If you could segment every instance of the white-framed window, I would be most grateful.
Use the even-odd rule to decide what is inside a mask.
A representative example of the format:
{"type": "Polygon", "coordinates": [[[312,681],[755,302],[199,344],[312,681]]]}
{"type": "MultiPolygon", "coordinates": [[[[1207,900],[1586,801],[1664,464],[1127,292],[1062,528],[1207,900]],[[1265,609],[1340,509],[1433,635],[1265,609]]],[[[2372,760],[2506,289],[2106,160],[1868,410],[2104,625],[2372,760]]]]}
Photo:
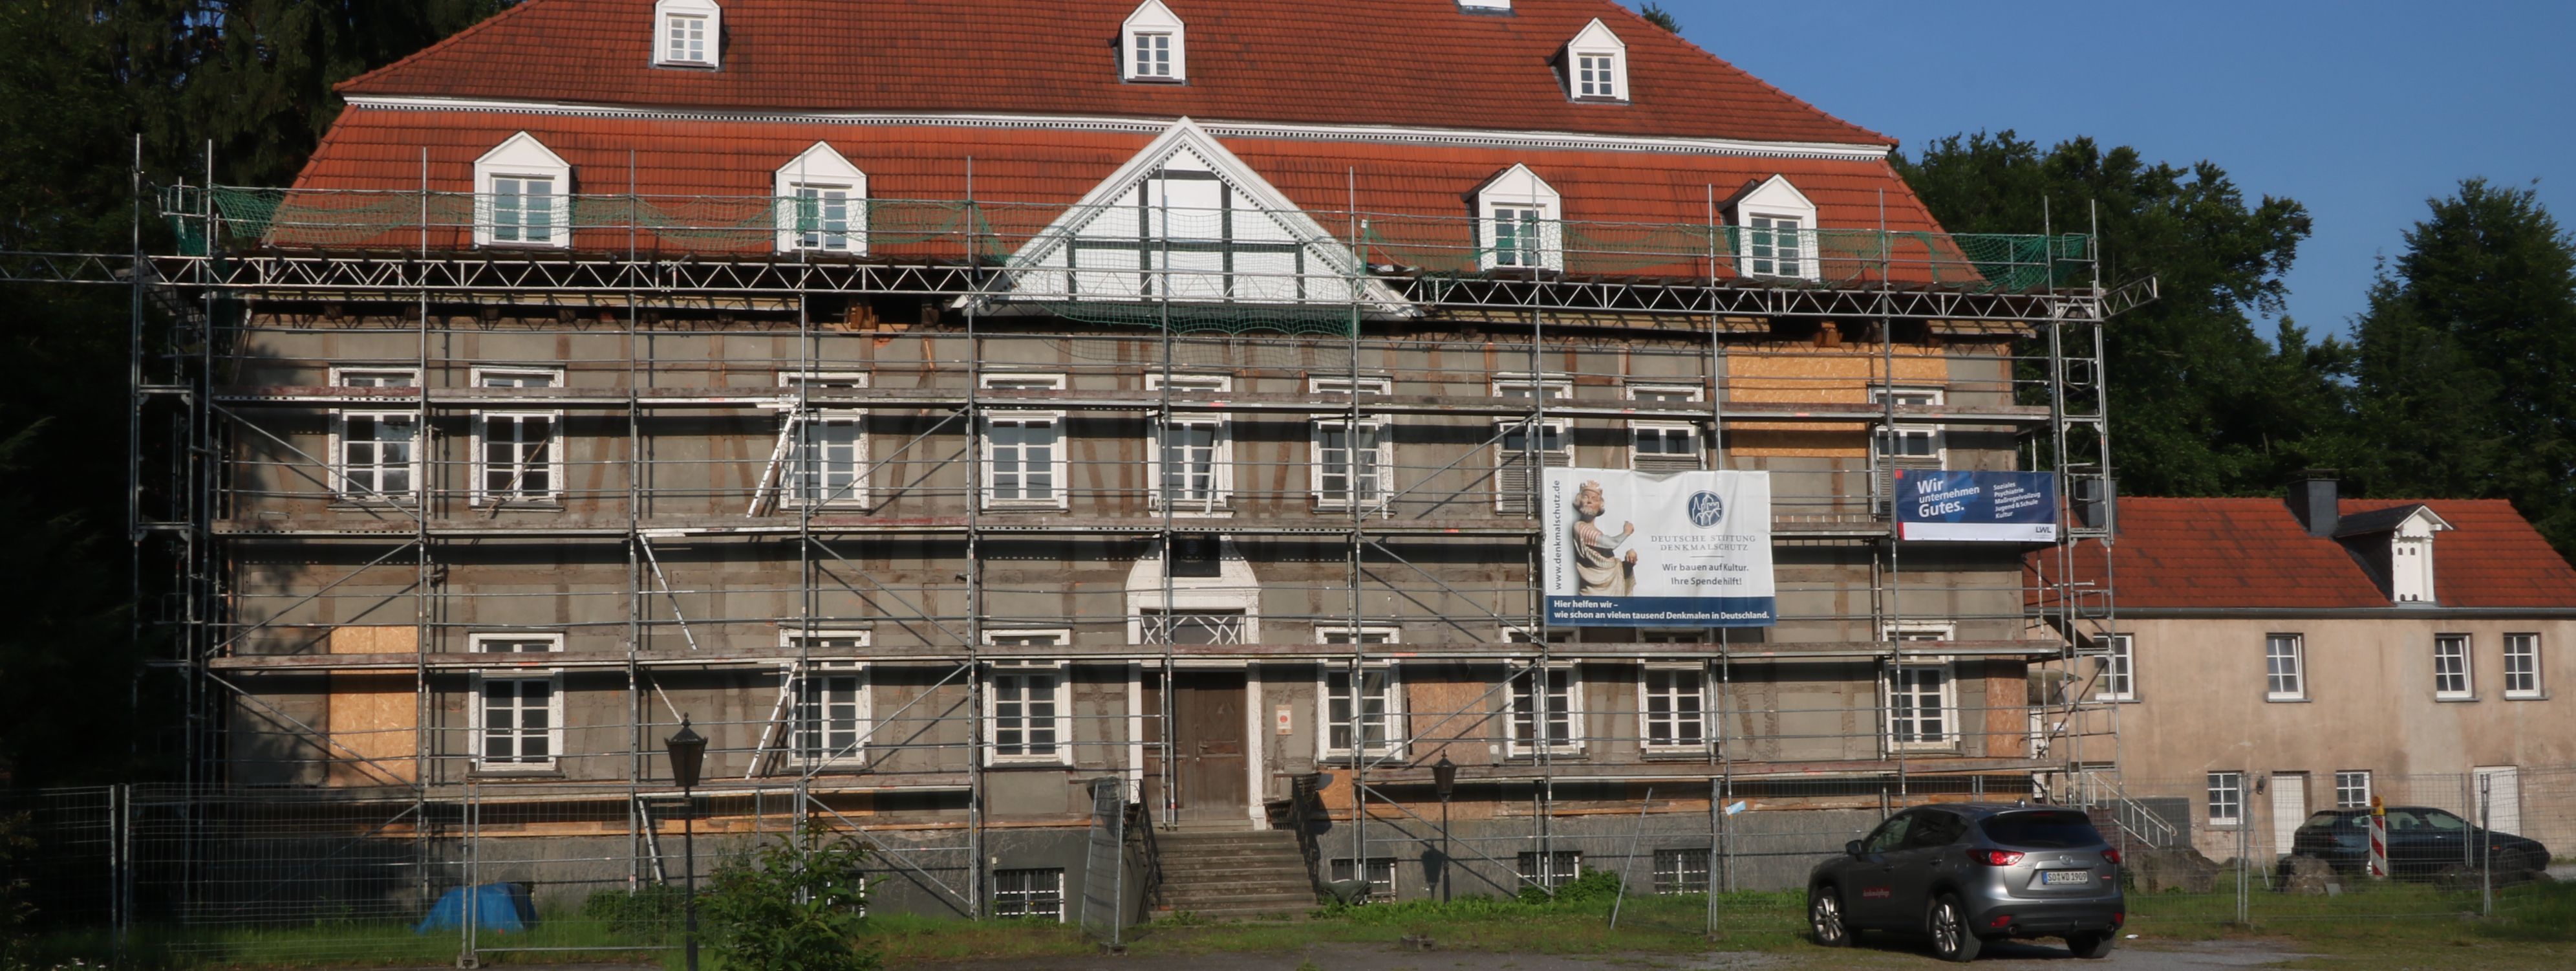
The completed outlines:
{"type": "Polygon", "coordinates": [[[2339,770],[2334,774],[2335,790],[2335,807],[2340,808],[2365,808],[2369,806],[2372,793],[2372,773],[2367,770],[2339,770]]]}
{"type": "MultiPolygon", "coordinates": [[[[1031,507],[1069,509],[1069,463],[1063,440],[1065,414],[1059,411],[997,410],[985,412],[983,423],[984,503],[987,508],[1031,507]]],[[[1066,387],[1064,375],[985,375],[983,385],[986,390],[1021,391],[1061,391],[1066,387]]]]}
{"type": "Polygon", "coordinates": [[[2271,634],[2266,637],[2266,698],[2273,701],[2292,701],[2305,699],[2303,636],[2298,634],[2271,634]]]}
{"type": "MultiPolygon", "coordinates": [[[[560,435],[562,410],[477,410],[474,419],[472,503],[544,503],[559,500],[564,464],[560,435]]],[[[554,369],[479,367],[471,371],[472,386],[479,388],[553,388],[562,386],[562,372],[554,369]]]]}
{"type": "Polygon", "coordinates": [[[2436,695],[2437,699],[2462,700],[2474,698],[2474,684],[2471,663],[2471,638],[2465,634],[2442,634],[2435,637],[2434,650],[2434,670],[2436,695]]]}
{"type": "MultiPolygon", "coordinates": [[[[1170,501],[1175,512],[1213,513],[1230,502],[1234,476],[1230,419],[1222,412],[1174,412],[1153,420],[1154,446],[1149,458],[1150,499],[1158,505],[1170,501]]],[[[1233,389],[1230,377],[1174,374],[1167,382],[1161,374],[1147,374],[1146,386],[1149,392],[1167,387],[1174,392],[1226,393],[1233,389]]]]}
{"type": "Polygon", "coordinates": [[[721,43],[721,8],[715,0],[658,0],[655,6],[656,54],[654,63],[659,66],[714,68],[719,66],[721,43]]]}
{"type": "Polygon", "coordinates": [[[2239,771],[2215,771],[2206,773],[2206,794],[2205,805],[2209,826],[2236,826],[2242,820],[2243,795],[2243,773],[2239,771]]]}
{"type": "Polygon", "coordinates": [[[993,872],[993,917],[1008,919],[1038,919],[1061,923],[1065,920],[1064,871],[1059,868],[997,870],[993,872]]]}
{"type": "Polygon", "coordinates": [[[1181,82],[1186,80],[1186,28],[1182,21],[1158,0],[1146,0],[1122,23],[1122,45],[1125,80],[1140,82],[1181,82]]]}
{"type": "Polygon", "coordinates": [[[859,255],[868,253],[868,177],[828,143],[820,140],[775,171],[775,192],[777,200],[777,247],[779,251],[859,255]]]}
{"type": "Polygon", "coordinates": [[[2541,661],[2541,636],[2537,633],[2507,633],[2503,637],[2504,696],[2509,699],[2536,699],[2544,696],[2541,661]]]}
{"type": "Polygon", "coordinates": [[[1731,206],[1735,212],[1737,239],[1737,272],[1746,276],[1818,280],[1821,271],[1816,246],[1819,230],[1818,211],[1814,203],[1783,176],[1775,176],[1739,192],[1731,206]]]}
{"type": "MultiPolygon", "coordinates": [[[[1879,427],[1873,437],[1873,452],[1885,464],[1932,468],[1938,468],[1945,458],[1941,425],[1900,420],[1879,427]]],[[[1891,403],[1900,407],[1936,407],[1944,402],[1944,390],[1937,388],[1905,387],[1872,387],[1870,391],[1870,405],[1877,409],[1891,403]]]]}
{"type": "Polygon", "coordinates": [[[1399,675],[1392,664],[1372,664],[1361,666],[1356,673],[1348,662],[1328,661],[1321,663],[1318,689],[1321,755],[1328,758],[1348,758],[1356,753],[1371,755],[1400,754],[1404,750],[1402,696],[1399,675]]]}
{"type": "Polygon", "coordinates": [[[869,499],[868,482],[869,453],[865,409],[809,407],[803,396],[812,392],[860,390],[868,387],[868,375],[854,372],[780,373],[779,378],[785,409],[782,415],[780,439],[772,462],[784,503],[797,506],[866,505],[869,499]]]}
{"type": "Polygon", "coordinates": [[[1573,664],[1553,664],[1543,668],[1523,663],[1509,671],[1509,753],[1516,756],[1535,754],[1543,749],[1552,753],[1580,753],[1584,743],[1579,670],[1573,664]]]}
{"type": "Polygon", "coordinates": [[[1072,764],[1069,665],[1062,661],[1016,660],[989,663],[985,708],[990,745],[987,764],[1035,763],[1040,764],[1072,764]]]}
{"type": "Polygon", "coordinates": [[[475,243],[485,246],[568,248],[571,244],[572,167],[531,135],[522,130],[475,161],[475,243]]]}
{"type": "Polygon", "coordinates": [[[1521,879],[1552,890],[1578,878],[1582,870],[1582,855],[1580,851],[1559,850],[1547,853],[1528,851],[1517,853],[1516,872],[1521,879]]]}
{"type": "Polygon", "coordinates": [[[792,703],[786,746],[798,765],[810,766],[863,763],[871,716],[871,701],[864,667],[857,662],[839,659],[858,652],[870,644],[870,631],[844,631],[782,632],[781,646],[790,651],[811,650],[828,652],[835,659],[815,662],[809,669],[790,672],[789,692],[792,703]]]}
{"type": "MultiPolygon", "coordinates": [[[[1392,857],[1370,857],[1365,862],[1364,872],[1368,887],[1368,898],[1374,900],[1393,900],[1396,892],[1394,883],[1396,859],[1392,857]]],[[[1363,869],[1355,866],[1354,858],[1342,857],[1330,860],[1329,872],[1332,881],[1337,882],[1359,879],[1363,869]]]]}
{"type": "MultiPolygon", "coordinates": [[[[1705,467],[1698,434],[1699,426],[1696,422],[1663,420],[1633,420],[1629,423],[1631,467],[1639,471],[1654,472],[1699,471],[1705,467]]],[[[1628,389],[1629,398],[1635,402],[1667,405],[1699,402],[1703,400],[1701,389],[1693,387],[1632,385],[1628,389]]]]}
{"type": "Polygon", "coordinates": [[[1566,44],[1564,56],[1567,69],[1568,96],[1578,100],[1621,101],[1629,99],[1625,43],[1597,17],[1566,44]]]}
{"type": "Polygon", "coordinates": [[[1653,864],[1654,892],[1659,895],[1675,895],[1705,893],[1710,890],[1711,852],[1707,847],[1655,850],[1653,864]]]}
{"type": "MultiPolygon", "coordinates": [[[[339,500],[354,502],[410,502],[420,481],[419,412],[344,409],[334,412],[332,437],[333,491],[339,500]]],[[[415,388],[420,386],[417,370],[394,368],[349,368],[332,370],[333,386],[357,388],[415,388]]]]}
{"type": "Polygon", "coordinates": [[[1705,749],[1708,736],[1706,722],[1708,679],[1705,665],[1662,665],[1649,663],[1642,669],[1640,706],[1643,744],[1648,752],[1700,751],[1705,749]]]}
{"type": "Polygon", "coordinates": [[[1531,463],[1533,443],[1539,468],[1573,466],[1571,423],[1560,419],[1549,419],[1533,423],[1527,419],[1497,419],[1497,443],[1495,449],[1495,509],[1497,513],[1516,514],[1529,512],[1539,481],[1531,463]],[[1534,425],[1538,430],[1534,444],[1530,432],[1534,425]]]}
{"type": "MultiPolygon", "coordinates": [[[[539,771],[553,769],[562,750],[561,681],[559,672],[521,669],[498,669],[475,674],[471,731],[475,740],[474,768],[485,772],[539,771]]],[[[563,635],[543,633],[480,633],[468,635],[470,653],[492,655],[550,654],[562,651],[563,635]]]]}
{"type": "Polygon", "coordinates": [[[2133,634],[2114,634],[2103,637],[2105,652],[2101,659],[2102,666],[2095,691],[2095,699],[2101,701],[2136,701],[2133,634]]]}
{"type": "Polygon", "coordinates": [[[1350,509],[1356,504],[1366,511],[1381,511],[1392,490],[1392,443],[1384,419],[1366,415],[1355,423],[1346,416],[1330,417],[1318,416],[1309,423],[1313,459],[1310,464],[1312,496],[1317,509],[1350,509]]]}
{"type": "Polygon", "coordinates": [[[1887,677],[1889,707],[1887,720],[1890,747],[1910,749],[1944,749],[1956,746],[1961,738],[1957,722],[1956,687],[1950,664],[1905,660],[1890,666],[1887,677]]]}
{"type": "Polygon", "coordinates": [[[1564,269],[1562,198],[1557,191],[1524,165],[1517,164],[1488,180],[1476,192],[1479,226],[1479,269],[1564,269]]]}

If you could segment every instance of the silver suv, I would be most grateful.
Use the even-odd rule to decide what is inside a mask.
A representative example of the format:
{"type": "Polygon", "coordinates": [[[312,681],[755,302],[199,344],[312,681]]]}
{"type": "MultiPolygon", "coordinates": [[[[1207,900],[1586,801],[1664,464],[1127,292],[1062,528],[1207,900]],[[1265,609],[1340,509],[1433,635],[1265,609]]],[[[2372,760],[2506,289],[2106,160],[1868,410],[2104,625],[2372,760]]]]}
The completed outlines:
{"type": "Polygon", "coordinates": [[[1973,961],[1987,939],[2063,936],[2077,957],[2106,958],[2125,919],[2125,901],[2119,886],[2120,857],[2081,811],[2059,807],[1973,804],[1914,807],[1889,818],[1864,839],[1847,843],[1845,854],[1819,863],[1809,877],[1808,912],[1816,942],[1829,947],[1849,946],[1861,930],[1888,930],[1927,934],[1943,959],[1973,961]]]}

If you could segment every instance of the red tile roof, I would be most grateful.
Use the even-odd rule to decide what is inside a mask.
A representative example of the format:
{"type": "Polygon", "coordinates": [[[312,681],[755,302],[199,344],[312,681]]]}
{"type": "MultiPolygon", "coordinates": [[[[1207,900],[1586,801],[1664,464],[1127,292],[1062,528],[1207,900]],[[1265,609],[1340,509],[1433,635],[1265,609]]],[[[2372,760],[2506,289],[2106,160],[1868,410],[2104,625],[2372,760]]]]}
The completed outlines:
{"type": "MultiPolygon", "coordinates": [[[[2347,549],[2334,539],[2309,535],[2280,498],[2123,498],[2118,505],[2119,530],[2112,551],[2119,608],[2364,608],[2392,606],[2389,599],[2347,549]]],[[[2576,571],[2504,500],[2346,499],[2338,505],[2342,516],[2421,503],[2455,528],[2435,534],[2436,596],[2439,607],[2576,607],[2576,571]]],[[[2085,541],[2077,555],[2080,576],[2091,580],[2100,576],[2103,549],[2098,541],[2085,541]]],[[[2034,554],[2032,564],[2049,580],[2056,578],[2056,550],[2034,554]]]]}
{"type": "Polygon", "coordinates": [[[1006,113],[1458,128],[1888,145],[1894,140],[1834,117],[1649,24],[1612,0],[1518,0],[1508,15],[1463,12],[1450,0],[1165,0],[1186,25],[1187,84],[1132,84],[1121,81],[1116,39],[1138,0],[726,0],[720,71],[651,67],[653,0],[531,0],[402,61],[346,82],[343,94],[429,96],[713,110],[1006,113]],[[1564,44],[1597,17],[1626,43],[1631,98],[1625,103],[1577,103],[1566,95],[1556,62],[1564,44]]]}

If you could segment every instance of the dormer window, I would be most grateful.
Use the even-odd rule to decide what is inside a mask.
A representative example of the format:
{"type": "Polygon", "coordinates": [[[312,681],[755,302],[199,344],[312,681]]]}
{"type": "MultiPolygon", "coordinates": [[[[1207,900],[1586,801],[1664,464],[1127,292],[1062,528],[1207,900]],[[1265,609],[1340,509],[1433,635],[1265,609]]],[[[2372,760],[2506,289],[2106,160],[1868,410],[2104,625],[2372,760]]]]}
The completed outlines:
{"type": "Polygon", "coordinates": [[[720,52],[721,10],[715,0],[658,0],[655,9],[655,64],[661,66],[717,68],[720,52]]]}
{"type": "Polygon", "coordinates": [[[569,164],[523,130],[500,144],[474,162],[476,209],[474,225],[477,246],[522,246],[564,248],[570,246],[571,172],[569,164]]]}
{"type": "Polygon", "coordinates": [[[778,251],[862,255],[868,251],[867,177],[826,142],[818,142],[776,171],[777,245],[778,251]]]}
{"type": "Polygon", "coordinates": [[[1123,23],[1124,80],[1157,83],[1178,83],[1186,80],[1185,28],[1182,22],[1158,0],[1147,0],[1123,23]]]}
{"type": "Polygon", "coordinates": [[[1743,276],[1816,279],[1821,275],[1815,245],[1818,227],[1816,206],[1783,176],[1774,176],[1742,190],[1730,203],[1737,227],[1737,272],[1743,276]]]}
{"type": "Polygon", "coordinates": [[[1597,17],[1567,43],[1564,56],[1569,96],[1577,100],[1592,101],[1624,101],[1628,99],[1628,82],[1624,43],[1597,17]]]}
{"type": "Polygon", "coordinates": [[[1561,196],[1555,190],[1524,165],[1516,165],[1488,181],[1478,191],[1479,269],[1563,269],[1561,196]]]}
{"type": "Polygon", "coordinates": [[[2332,535],[2359,553],[2386,578],[2385,590],[2392,603],[2402,605],[2438,602],[2435,568],[2436,533],[2454,528],[2427,505],[2412,504],[2341,516],[2332,535]]]}

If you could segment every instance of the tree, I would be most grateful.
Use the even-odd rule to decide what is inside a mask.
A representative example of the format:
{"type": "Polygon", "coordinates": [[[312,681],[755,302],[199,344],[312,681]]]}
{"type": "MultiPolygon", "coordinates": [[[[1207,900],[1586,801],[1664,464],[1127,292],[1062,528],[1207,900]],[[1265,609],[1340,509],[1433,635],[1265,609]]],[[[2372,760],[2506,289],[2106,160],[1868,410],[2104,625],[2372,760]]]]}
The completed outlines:
{"type": "Polygon", "coordinates": [[[1638,11],[1641,18],[1654,25],[1671,33],[1677,34],[1681,33],[1681,27],[1676,17],[1656,3],[1647,3],[1638,11]]]}
{"type": "Polygon", "coordinates": [[[2074,138],[2046,151],[2007,132],[1954,136],[1931,143],[1913,160],[1898,158],[1899,169],[1947,230],[1960,233],[2098,232],[2102,278],[2108,286],[2151,275],[2160,279],[2162,297],[2111,322],[2106,349],[2115,473],[2129,495],[2216,495],[2269,492],[2295,470],[2313,464],[2315,443],[2341,426],[2342,392],[2334,377],[2350,350],[2332,339],[2310,345],[2306,333],[2284,317],[2272,342],[2256,335],[2253,317],[2283,310],[2283,278],[2312,225],[2298,201],[2267,196],[2251,204],[2215,163],[2149,164],[2134,147],[2103,149],[2090,138],[2074,138]]]}
{"type": "Polygon", "coordinates": [[[2474,177],[2462,182],[2456,195],[2427,201],[2431,214],[2402,235],[2407,250],[2375,280],[2368,309],[2356,323],[2355,434],[2343,463],[2365,490],[2383,495],[2506,498],[2563,552],[2576,550],[2576,240],[2553,219],[2530,188],[2506,188],[2474,177]]]}

